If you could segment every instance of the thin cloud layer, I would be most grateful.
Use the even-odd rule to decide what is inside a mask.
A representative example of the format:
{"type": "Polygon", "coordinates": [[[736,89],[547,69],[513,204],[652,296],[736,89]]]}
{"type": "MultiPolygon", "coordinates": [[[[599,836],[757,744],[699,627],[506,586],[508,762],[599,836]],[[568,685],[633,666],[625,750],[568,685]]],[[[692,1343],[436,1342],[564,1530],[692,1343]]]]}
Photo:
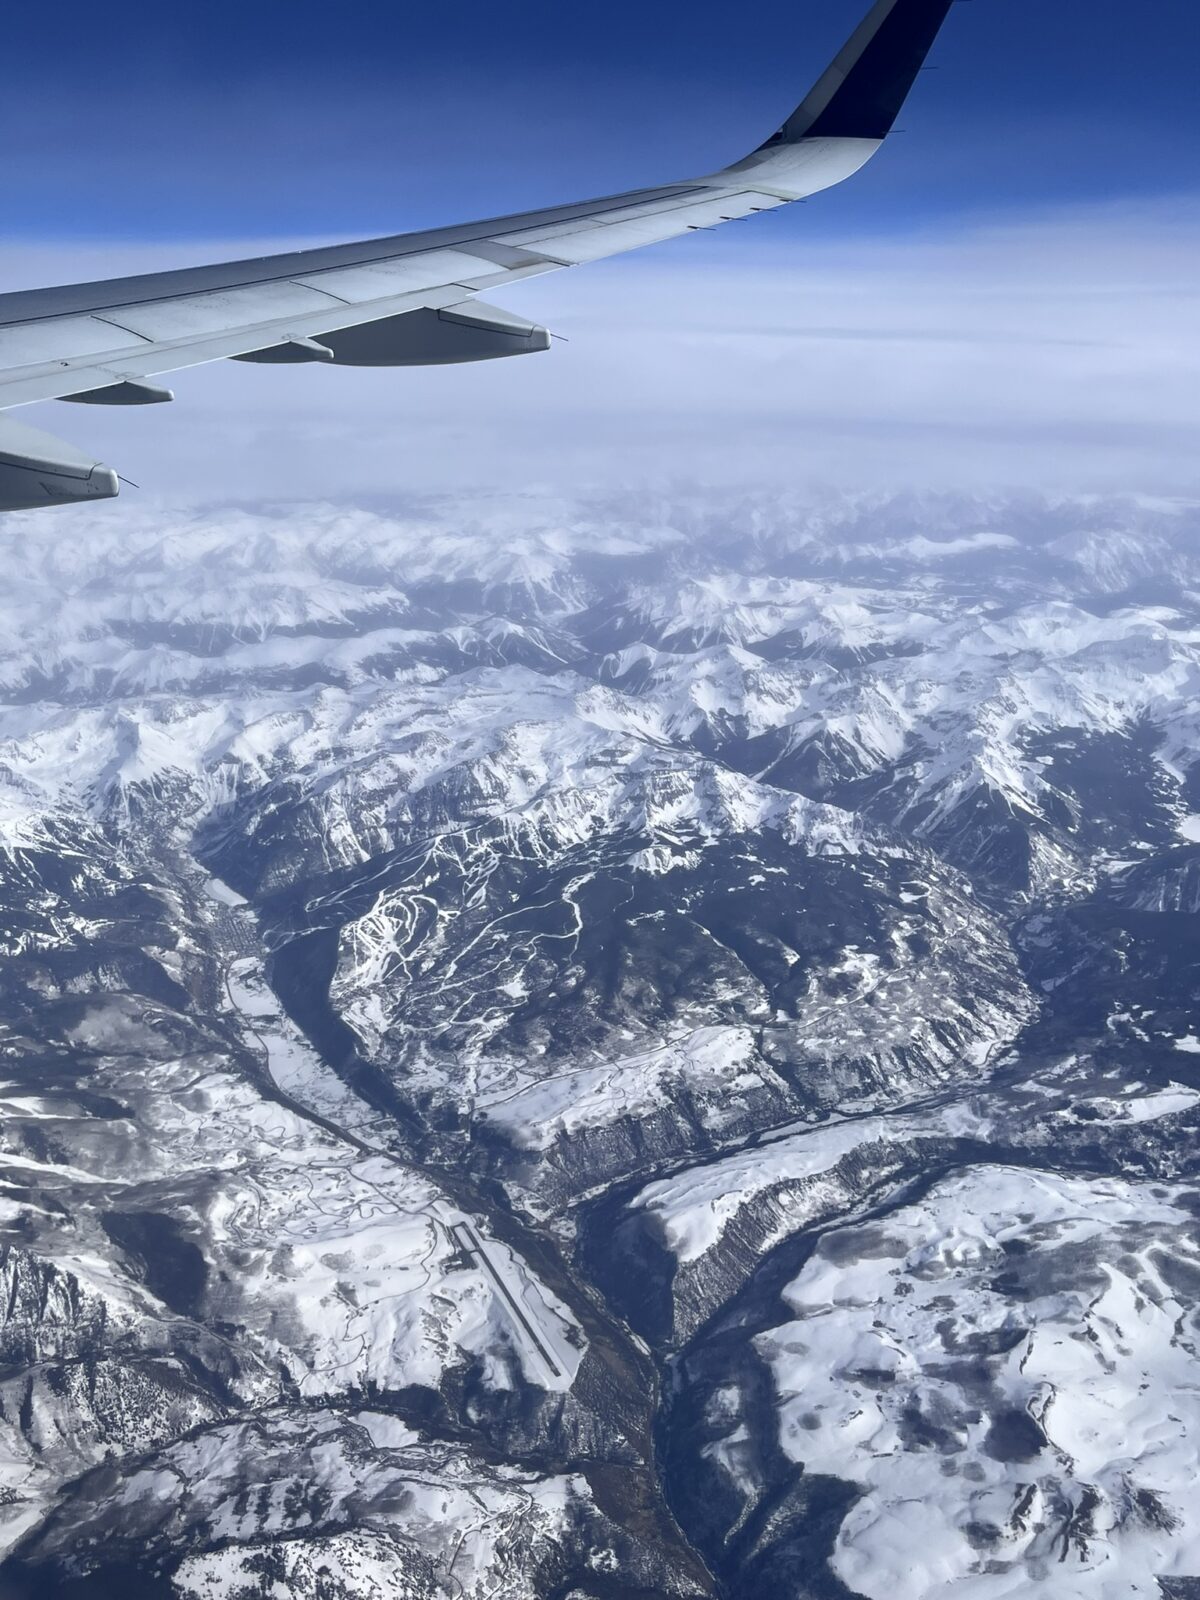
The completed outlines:
{"type": "MultiPolygon", "coordinates": [[[[1194,444],[1200,421],[1200,297],[1193,269],[1200,243],[1200,205],[1192,198],[976,220],[914,234],[836,239],[771,238],[771,222],[512,288],[504,301],[568,339],[542,358],[449,369],[350,371],[217,365],[176,376],[177,405],[138,415],[32,407],[27,419],[94,449],[149,493],[193,502],[314,496],[346,501],[492,484],[620,487],[671,480],[955,488],[1014,483],[1056,490],[1191,493],[1199,486],[1194,444]]],[[[88,252],[11,250],[0,262],[6,282],[61,279],[164,265],[166,251],[88,252]]],[[[262,249],[244,244],[185,252],[190,259],[262,249]]]]}

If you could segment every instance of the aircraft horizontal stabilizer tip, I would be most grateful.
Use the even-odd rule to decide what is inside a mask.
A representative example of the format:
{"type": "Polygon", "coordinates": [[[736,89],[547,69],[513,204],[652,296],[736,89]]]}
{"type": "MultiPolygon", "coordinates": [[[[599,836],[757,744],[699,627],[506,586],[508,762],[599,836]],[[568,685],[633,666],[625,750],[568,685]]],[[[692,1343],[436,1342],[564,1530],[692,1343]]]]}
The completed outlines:
{"type": "Polygon", "coordinates": [[[881,140],[889,133],[955,0],[878,0],[814,88],[779,131],[762,148],[817,138],[881,140]]]}
{"type": "Polygon", "coordinates": [[[115,497],[120,492],[117,472],[53,436],[0,415],[0,511],[34,509],[115,497]]]}

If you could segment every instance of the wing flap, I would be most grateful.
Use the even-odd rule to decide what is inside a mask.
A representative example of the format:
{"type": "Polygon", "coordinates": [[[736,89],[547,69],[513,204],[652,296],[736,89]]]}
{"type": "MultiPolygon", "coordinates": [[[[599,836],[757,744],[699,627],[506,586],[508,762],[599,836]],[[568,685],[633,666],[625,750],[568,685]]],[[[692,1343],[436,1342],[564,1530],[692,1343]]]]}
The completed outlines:
{"type": "Polygon", "coordinates": [[[144,341],[121,334],[109,323],[92,317],[70,317],[0,329],[0,384],[16,369],[75,359],[102,356],[114,350],[144,341]]]}
{"type": "Polygon", "coordinates": [[[273,284],[122,307],[104,316],[110,330],[119,329],[151,342],[162,343],[221,333],[235,328],[313,314],[329,315],[339,300],[310,287],[285,280],[273,284]]]}
{"type": "Polygon", "coordinates": [[[348,304],[362,304],[400,293],[411,292],[452,283],[462,284],[468,278],[494,275],[496,264],[463,251],[448,250],[407,255],[388,262],[327,270],[317,274],[298,277],[292,281],[329,293],[348,304]]]}
{"type": "Polygon", "coordinates": [[[721,191],[714,197],[671,208],[666,212],[638,210],[615,220],[606,218],[586,228],[575,226],[559,227],[548,233],[527,232],[518,238],[505,235],[505,242],[534,244],[543,243],[573,264],[581,264],[734,220],[784,204],[779,198],[758,191],[721,191]]]}
{"type": "Polygon", "coordinates": [[[327,304],[323,312],[226,330],[207,336],[129,346],[87,359],[46,362],[0,373],[0,409],[70,396],[120,382],[133,381],[236,356],[302,338],[317,338],[335,328],[347,328],[426,307],[437,308],[464,300],[463,287],[452,285],[418,294],[404,295],[355,307],[327,304]]]}

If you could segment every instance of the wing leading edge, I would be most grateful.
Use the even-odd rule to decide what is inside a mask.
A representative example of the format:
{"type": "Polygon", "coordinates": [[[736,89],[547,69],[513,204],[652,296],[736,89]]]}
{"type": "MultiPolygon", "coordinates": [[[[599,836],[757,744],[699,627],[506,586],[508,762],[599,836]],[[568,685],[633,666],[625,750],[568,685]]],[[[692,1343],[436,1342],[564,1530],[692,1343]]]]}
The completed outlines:
{"type": "MultiPolygon", "coordinates": [[[[489,359],[548,347],[546,331],[474,298],[506,283],[599,259],[769,210],[833,186],[859,171],[884,141],[954,0],[878,0],[821,79],[777,132],[743,161],[696,180],[471,224],[184,270],[0,295],[0,410],[53,398],[95,404],[136,404],[171,399],[171,392],[147,381],[160,374],[215,360],[335,362],[356,365],[410,365],[489,359]]],[[[71,447],[0,417],[0,510],[107,497],[118,492],[116,475],[71,447]]]]}

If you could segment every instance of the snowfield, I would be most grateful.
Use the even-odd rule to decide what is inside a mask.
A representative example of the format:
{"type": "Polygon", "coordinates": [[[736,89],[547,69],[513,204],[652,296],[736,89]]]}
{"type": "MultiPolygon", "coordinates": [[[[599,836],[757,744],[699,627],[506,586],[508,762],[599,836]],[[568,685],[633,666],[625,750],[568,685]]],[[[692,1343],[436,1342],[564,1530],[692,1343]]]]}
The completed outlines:
{"type": "Polygon", "coordinates": [[[1200,1571],[1200,1537],[1193,1506],[1200,1418],[1199,1321],[1189,1291],[1200,1268],[1194,1191],[984,1166],[941,1181],[919,1202],[823,1236],[808,1266],[784,1293],[793,1319],[757,1340],[779,1394],[781,1446],[809,1472],[848,1479],[860,1492],[838,1533],[832,1568],[855,1594],[915,1600],[958,1594],[1112,1600],[1159,1593],[1157,1578],[1200,1571]]]}
{"type": "Polygon", "coordinates": [[[1200,1118],[1200,507],[1145,498],[684,494],[553,497],[532,493],[372,510],[321,506],[74,514],[66,534],[17,515],[0,535],[0,1593],[180,1600],[614,1600],[618,1596],[895,1600],[1181,1600],[1200,1585],[1195,1512],[1200,1118]]]}

